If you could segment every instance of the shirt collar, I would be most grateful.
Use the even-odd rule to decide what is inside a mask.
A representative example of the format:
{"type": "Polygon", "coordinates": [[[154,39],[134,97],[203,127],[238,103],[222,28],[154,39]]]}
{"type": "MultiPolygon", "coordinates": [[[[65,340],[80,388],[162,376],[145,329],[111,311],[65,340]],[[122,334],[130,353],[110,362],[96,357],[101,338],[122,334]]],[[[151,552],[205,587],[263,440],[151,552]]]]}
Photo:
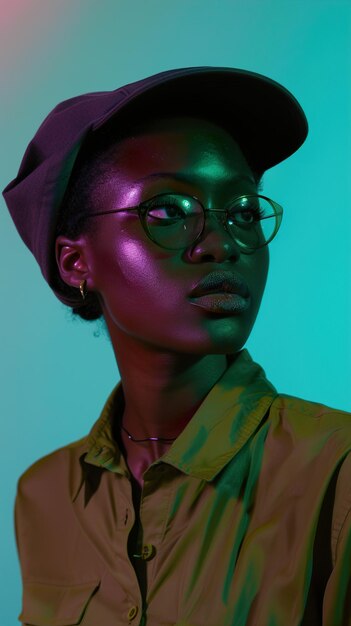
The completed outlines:
{"type": "MultiPolygon", "coordinates": [[[[274,386],[267,379],[265,373],[261,366],[253,361],[247,349],[242,349],[233,357],[228,354],[228,365],[224,373],[211,389],[187,425],[166,453],[156,463],[167,463],[192,476],[211,481],[216,475],[240,450],[258,427],[278,393],[274,386]]],[[[124,409],[124,398],[121,380],[110,394],[100,416],[91,429],[88,439],[88,451],[84,459],[86,463],[105,468],[120,474],[128,475],[127,465],[112,434],[112,420],[121,417],[124,409]]]]}
{"type": "Polygon", "coordinates": [[[274,386],[268,381],[262,367],[253,361],[247,349],[243,349],[239,352],[220,378],[210,391],[186,427],[162,459],[190,475],[206,480],[212,480],[223,468],[241,449],[257,428],[278,393],[274,386]]]}

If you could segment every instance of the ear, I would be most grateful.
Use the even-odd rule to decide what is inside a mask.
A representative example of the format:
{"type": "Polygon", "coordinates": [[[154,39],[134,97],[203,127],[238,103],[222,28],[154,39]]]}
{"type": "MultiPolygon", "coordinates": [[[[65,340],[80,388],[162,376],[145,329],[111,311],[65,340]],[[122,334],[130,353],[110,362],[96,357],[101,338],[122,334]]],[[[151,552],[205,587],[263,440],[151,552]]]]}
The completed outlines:
{"type": "Polygon", "coordinates": [[[78,288],[84,278],[87,282],[87,287],[90,291],[93,287],[89,270],[88,257],[88,249],[87,242],[84,236],[82,235],[75,239],[70,239],[65,236],[61,235],[56,238],[55,245],[55,252],[56,260],[61,278],[67,285],[78,288]]]}

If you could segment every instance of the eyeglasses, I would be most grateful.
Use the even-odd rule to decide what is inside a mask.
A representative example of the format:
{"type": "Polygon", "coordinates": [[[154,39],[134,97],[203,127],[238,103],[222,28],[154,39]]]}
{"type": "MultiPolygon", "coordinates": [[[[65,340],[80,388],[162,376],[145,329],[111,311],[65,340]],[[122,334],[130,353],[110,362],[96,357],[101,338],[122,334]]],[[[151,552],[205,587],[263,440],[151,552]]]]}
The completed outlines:
{"type": "Polygon", "coordinates": [[[243,253],[250,254],[269,243],[275,236],[280,228],[283,212],[283,208],[277,203],[265,196],[252,194],[239,196],[225,209],[217,208],[205,209],[199,199],[190,195],[174,193],[165,193],[153,197],[135,206],[88,214],[88,218],[95,216],[127,211],[138,211],[139,218],[148,237],[155,243],[164,249],[177,250],[193,245],[201,237],[205,226],[206,213],[213,212],[224,214],[222,221],[226,230],[236,242],[243,253]]]}

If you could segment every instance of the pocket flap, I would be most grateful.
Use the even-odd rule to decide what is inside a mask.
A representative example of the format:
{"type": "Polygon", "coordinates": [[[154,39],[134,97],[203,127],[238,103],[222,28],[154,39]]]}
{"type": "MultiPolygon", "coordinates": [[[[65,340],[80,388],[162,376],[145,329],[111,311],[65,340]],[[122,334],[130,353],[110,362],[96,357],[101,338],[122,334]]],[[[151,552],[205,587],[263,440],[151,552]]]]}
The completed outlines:
{"type": "Polygon", "coordinates": [[[75,625],[80,623],[86,608],[91,598],[95,591],[100,585],[100,580],[80,584],[66,585],[60,585],[28,581],[23,583],[23,606],[22,611],[18,618],[22,623],[34,626],[68,626],[75,625]]]}

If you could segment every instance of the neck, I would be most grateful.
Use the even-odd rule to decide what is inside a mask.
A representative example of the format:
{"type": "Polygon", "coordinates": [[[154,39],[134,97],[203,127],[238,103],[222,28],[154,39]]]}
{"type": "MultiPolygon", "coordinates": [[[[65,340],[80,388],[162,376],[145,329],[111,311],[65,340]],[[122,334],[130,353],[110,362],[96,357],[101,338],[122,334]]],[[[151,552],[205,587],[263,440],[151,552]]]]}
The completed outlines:
{"type": "Polygon", "coordinates": [[[128,457],[134,456],[139,462],[143,461],[147,466],[161,456],[170,446],[172,442],[162,442],[160,438],[169,440],[177,438],[189,422],[209,392],[226,370],[228,361],[226,353],[216,354],[193,354],[177,352],[156,347],[124,333],[112,322],[108,327],[122,383],[125,407],[122,418],[123,425],[135,440],[158,438],[160,440],[137,443],[130,439],[125,431],[120,432],[128,457]]]}
{"type": "Polygon", "coordinates": [[[209,355],[202,357],[191,358],[187,355],[177,361],[167,355],[152,355],[147,360],[144,353],[139,359],[137,354],[134,350],[127,360],[121,358],[117,361],[122,381],[125,403],[125,408],[123,416],[123,426],[132,435],[133,439],[149,439],[153,437],[165,439],[175,439],[180,434],[201,404],[208,393],[226,369],[227,363],[225,355],[209,355]]]}

